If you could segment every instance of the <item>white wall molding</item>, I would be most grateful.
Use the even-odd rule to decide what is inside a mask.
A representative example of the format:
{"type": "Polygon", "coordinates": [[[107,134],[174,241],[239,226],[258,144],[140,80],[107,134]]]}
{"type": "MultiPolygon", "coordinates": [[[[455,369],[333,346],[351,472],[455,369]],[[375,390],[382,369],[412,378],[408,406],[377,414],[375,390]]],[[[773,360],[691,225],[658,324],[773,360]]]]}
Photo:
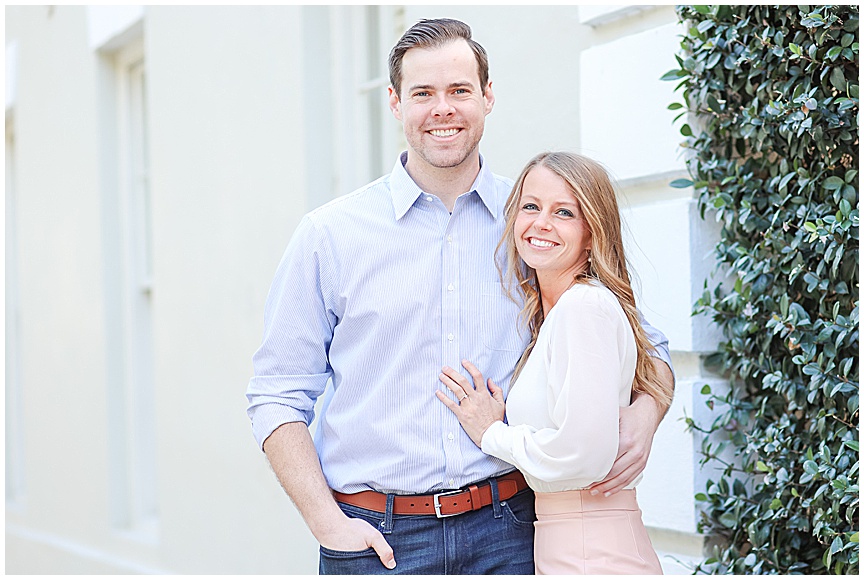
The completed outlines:
{"type": "Polygon", "coordinates": [[[18,60],[18,48],[17,41],[12,40],[6,43],[5,48],[5,109],[7,116],[14,108],[17,97],[17,82],[18,60]]]}
{"type": "Polygon", "coordinates": [[[118,49],[127,44],[130,40],[140,37],[143,33],[144,5],[99,5],[87,7],[89,45],[94,50],[106,51],[110,52],[118,49]]]}
{"type": "Polygon", "coordinates": [[[653,9],[656,5],[586,5],[584,6],[579,6],[579,23],[595,28],[613,22],[624,19],[644,11],[653,9]]]}

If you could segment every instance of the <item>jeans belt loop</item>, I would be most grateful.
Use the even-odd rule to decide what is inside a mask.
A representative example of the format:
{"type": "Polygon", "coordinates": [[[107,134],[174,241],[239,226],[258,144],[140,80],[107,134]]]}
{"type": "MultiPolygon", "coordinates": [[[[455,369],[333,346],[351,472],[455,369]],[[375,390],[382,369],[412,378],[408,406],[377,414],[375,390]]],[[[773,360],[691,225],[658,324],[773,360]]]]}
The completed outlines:
{"type": "Polygon", "coordinates": [[[493,515],[495,519],[499,519],[503,517],[503,513],[501,503],[499,496],[498,482],[496,478],[490,479],[490,487],[492,498],[492,503],[493,515]]]}
{"type": "Polygon", "coordinates": [[[382,530],[382,534],[390,534],[393,529],[393,517],[395,494],[391,493],[387,495],[386,507],[384,517],[384,521],[381,522],[382,530]]]}

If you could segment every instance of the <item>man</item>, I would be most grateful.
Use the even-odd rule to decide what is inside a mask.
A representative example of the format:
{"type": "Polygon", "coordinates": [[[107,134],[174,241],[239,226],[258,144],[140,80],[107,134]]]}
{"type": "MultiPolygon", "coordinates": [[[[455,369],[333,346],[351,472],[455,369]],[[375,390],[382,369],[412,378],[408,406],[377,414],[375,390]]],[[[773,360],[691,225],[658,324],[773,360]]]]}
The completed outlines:
{"type": "MultiPolygon", "coordinates": [[[[408,146],[389,175],[309,213],[299,225],[280,264],[266,305],[264,341],[254,358],[255,372],[247,393],[254,432],[276,474],[320,544],[320,573],[533,574],[533,495],[512,466],[482,453],[463,432],[454,415],[435,398],[436,389],[449,393],[437,379],[442,366],[458,367],[467,358],[505,390],[526,343],[516,324],[520,308],[503,294],[493,256],[503,228],[503,205],[513,182],[493,175],[478,152],[485,121],[494,104],[486,54],[464,23],[447,19],[422,21],[408,30],[390,54],[389,105],[395,117],[402,122],[408,146]],[[315,402],[331,378],[333,388],[325,400],[314,446],[308,430],[315,402]]],[[[596,486],[597,493],[613,493],[632,481],[644,468],[654,431],[666,410],[643,395],[622,412],[620,454],[606,481],[596,486]]],[[[664,337],[648,327],[663,356],[669,362],[664,337]]],[[[671,370],[662,362],[657,364],[671,383],[671,370]]]]}

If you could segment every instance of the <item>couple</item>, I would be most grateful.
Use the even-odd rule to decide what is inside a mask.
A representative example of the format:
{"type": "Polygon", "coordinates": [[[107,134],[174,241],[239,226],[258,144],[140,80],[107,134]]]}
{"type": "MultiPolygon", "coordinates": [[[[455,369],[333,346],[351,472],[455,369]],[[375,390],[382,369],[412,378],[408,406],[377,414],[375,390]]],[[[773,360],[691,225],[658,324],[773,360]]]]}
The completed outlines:
{"type": "Polygon", "coordinates": [[[406,32],[391,52],[389,102],[394,116],[401,121],[408,146],[389,175],[309,213],[299,225],[281,261],[266,304],[264,339],[254,358],[255,373],[246,392],[253,431],[281,483],[320,544],[321,574],[534,574],[536,521],[536,572],[661,573],[641,522],[632,486],[644,468],[654,432],[669,405],[673,382],[665,336],[639,320],[624,263],[617,206],[605,173],[592,161],[568,154],[544,154],[531,161],[515,184],[493,174],[478,151],[486,118],[494,103],[486,53],[463,22],[444,19],[421,21],[406,32]],[[308,431],[317,398],[325,396],[314,443],[308,431]],[[502,284],[494,255],[506,256],[505,276],[517,276],[516,282],[502,284]],[[454,370],[465,366],[471,383],[454,370]],[[509,426],[502,422],[506,397],[509,426]]]}

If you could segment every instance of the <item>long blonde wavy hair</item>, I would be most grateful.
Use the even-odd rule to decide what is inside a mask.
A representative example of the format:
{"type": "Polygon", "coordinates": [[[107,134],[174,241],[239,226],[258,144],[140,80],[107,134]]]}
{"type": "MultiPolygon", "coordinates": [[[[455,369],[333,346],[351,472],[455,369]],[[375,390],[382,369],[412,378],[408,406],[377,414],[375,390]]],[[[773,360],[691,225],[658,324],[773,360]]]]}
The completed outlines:
{"type": "Polygon", "coordinates": [[[657,401],[668,406],[672,400],[672,389],[661,382],[649,354],[654,351],[642,328],[624,252],[620,214],[614,188],[605,169],[593,160],[576,154],[564,152],[543,152],[529,161],[517,179],[505,207],[506,226],[504,234],[496,249],[496,255],[503,259],[498,261],[498,270],[505,288],[512,299],[518,303],[520,298],[524,303],[521,318],[528,328],[531,338],[529,345],[516,367],[513,380],[518,376],[536,342],[544,317],[536,272],[521,259],[515,246],[514,225],[521,206],[520,202],[525,178],[532,169],[539,166],[546,167],[565,181],[576,199],[591,236],[591,257],[588,269],[576,276],[573,283],[589,283],[595,279],[607,287],[617,298],[626,315],[635,337],[637,352],[637,359],[633,391],[647,393],[657,401]]]}

